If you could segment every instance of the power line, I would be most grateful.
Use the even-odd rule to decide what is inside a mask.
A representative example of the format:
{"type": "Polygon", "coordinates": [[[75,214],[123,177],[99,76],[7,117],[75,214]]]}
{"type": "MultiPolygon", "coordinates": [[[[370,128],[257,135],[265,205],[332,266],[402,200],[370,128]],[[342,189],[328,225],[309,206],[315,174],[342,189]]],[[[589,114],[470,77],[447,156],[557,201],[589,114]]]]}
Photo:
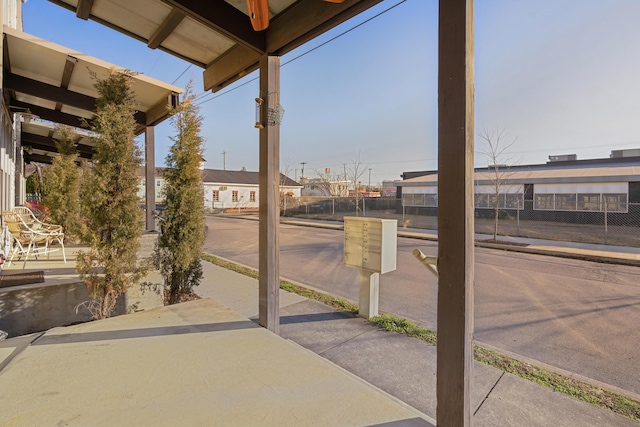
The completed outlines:
{"type": "Polygon", "coordinates": [[[189,64],[185,70],[171,83],[172,85],[176,83],[177,80],[181,77],[190,69],[193,64],[189,64]]]}
{"type": "MultiPolygon", "coordinates": [[[[407,1],[408,0],[401,0],[401,1],[385,10],[360,23],[352,27],[330,39],[293,58],[285,63],[281,64],[281,67],[285,66],[298,59],[341,37],[380,16],[388,12],[398,6],[407,1]]],[[[256,77],[238,86],[212,97],[207,99],[201,100],[199,104],[195,104],[198,106],[227,94],[252,82],[258,79],[260,77],[256,77]]],[[[212,95],[211,93],[206,95],[212,95]]]]}
{"type": "Polygon", "coordinates": [[[400,2],[379,13],[368,19],[358,24],[330,39],[313,48],[282,64],[284,66],[302,57],[335,40],[360,27],[361,26],[386,13],[408,0],[401,0],[400,2]]]}

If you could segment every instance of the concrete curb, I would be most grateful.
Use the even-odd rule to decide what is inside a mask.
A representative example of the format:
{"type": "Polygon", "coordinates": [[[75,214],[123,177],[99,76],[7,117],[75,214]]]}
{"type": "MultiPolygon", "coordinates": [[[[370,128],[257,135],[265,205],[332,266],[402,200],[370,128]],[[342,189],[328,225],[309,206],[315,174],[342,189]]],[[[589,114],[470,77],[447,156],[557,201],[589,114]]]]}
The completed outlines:
{"type": "Polygon", "coordinates": [[[596,380],[565,370],[525,356],[520,355],[498,347],[475,340],[474,339],[474,344],[507,357],[568,378],[617,394],[626,398],[640,402],[640,394],[639,394],[596,380]]]}
{"type": "Polygon", "coordinates": [[[574,253],[561,251],[555,251],[544,249],[499,244],[482,242],[476,242],[475,246],[492,249],[532,254],[539,255],[580,260],[609,264],[614,264],[640,267],[640,260],[635,260],[613,257],[574,253]]]}

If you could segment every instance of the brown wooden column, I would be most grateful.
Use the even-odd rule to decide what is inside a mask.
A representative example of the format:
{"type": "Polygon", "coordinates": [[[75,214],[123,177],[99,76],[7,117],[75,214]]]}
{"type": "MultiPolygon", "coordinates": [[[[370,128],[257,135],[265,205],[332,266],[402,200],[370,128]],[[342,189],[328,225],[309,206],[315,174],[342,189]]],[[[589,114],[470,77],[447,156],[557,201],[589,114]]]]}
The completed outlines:
{"type": "Polygon", "coordinates": [[[260,130],[259,171],[259,324],[274,333],[279,334],[279,161],[280,130],[278,124],[270,126],[268,118],[268,109],[273,108],[279,103],[280,83],[280,58],[276,56],[263,55],[260,60],[260,96],[263,100],[260,115],[260,119],[263,126],[260,130]]]}
{"type": "Polygon", "coordinates": [[[438,147],[439,151],[438,170],[438,266],[439,272],[437,332],[437,427],[459,426],[471,426],[470,382],[473,361],[474,299],[474,194],[473,190],[474,136],[474,59],[473,0],[439,0],[438,147]]]}
{"type": "Polygon", "coordinates": [[[155,157],[154,153],[155,137],[155,126],[147,126],[145,130],[145,172],[146,204],[145,231],[155,231],[155,227],[154,212],[156,208],[156,199],[155,170],[155,157]]]}

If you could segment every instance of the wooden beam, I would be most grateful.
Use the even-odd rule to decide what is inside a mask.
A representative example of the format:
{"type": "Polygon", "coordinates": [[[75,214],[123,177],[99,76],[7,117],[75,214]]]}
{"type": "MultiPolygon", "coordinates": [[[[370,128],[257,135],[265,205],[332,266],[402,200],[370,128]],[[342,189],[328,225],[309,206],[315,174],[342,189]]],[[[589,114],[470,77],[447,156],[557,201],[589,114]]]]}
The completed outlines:
{"type": "MultiPolygon", "coordinates": [[[[12,100],[9,106],[14,106],[20,108],[28,108],[30,112],[38,116],[42,119],[56,123],[69,125],[74,127],[83,128],[81,118],[77,116],[31,104],[14,100],[12,100]]],[[[93,119],[85,119],[90,123],[93,119]]]]}
{"type": "Polygon", "coordinates": [[[79,0],[77,5],[76,12],[76,16],[81,19],[86,20],[90,17],[93,4],[93,0],[79,0]]]}
{"type": "Polygon", "coordinates": [[[474,97],[474,77],[473,0],[439,0],[438,97],[438,265],[439,275],[437,321],[437,427],[465,427],[471,425],[471,401],[470,384],[472,379],[474,315],[474,97]]]}
{"type": "MultiPolygon", "coordinates": [[[[68,86],[73,73],[73,71],[77,62],[77,58],[68,55],[66,59],[62,77],[60,87],[64,89],[68,89],[68,86]]],[[[61,111],[63,103],[58,101],[55,108],[57,111],[61,111]]]]}
{"type": "Polygon", "coordinates": [[[289,52],[323,33],[381,2],[383,0],[346,0],[339,4],[316,0],[302,0],[295,3],[288,9],[275,17],[267,30],[267,44],[266,49],[267,53],[282,55],[289,52]]]}
{"type": "Polygon", "coordinates": [[[52,164],[53,158],[45,155],[35,154],[30,154],[26,152],[24,154],[24,163],[28,164],[28,163],[32,162],[48,164],[52,164]]]}
{"type": "Polygon", "coordinates": [[[146,190],[145,205],[146,206],[145,221],[147,231],[155,231],[155,223],[154,212],[156,208],[156,203],[155,168],[155,126],[147,126],[145,132],[145,186],[146,190]]]}
{"type": "Polygon", "coordinates": [[[186,16],[184,12],[176,9],[172,9],[172,10],[150,38],[147,44],[149,48],[155,49],[159,47],[162,43],[177,27],[183,20],[186,16]]]}
{"type": "MultiPolygon", "coordinates": [[[[21,142],[23,146],[31,146],[36,149],[54,152],[58,152],[54,139],[50,137],[33,134],[22,131],[21,136],[21,142]]],[[[93,154],[93,147],[83,144],[76,143],[75,146],[79,155],[84,158],[91,158],[93,154]]]]}
{"type": "Polygon", "coordinates": [[[146,112],[146,126],[153,126],[157,124],[167,118],[170,114],[172,108],[177,108],[179,101],[179,97],[177,93],[172,93],[168,95],[167,94],[167,98],[162,100],[152,107],[146,112]]]}
{"type": "Polygon", "coordinates": [[[259,53],[265,53],[266,43],[264,32],[256,32],[252,27],[249,17],[225,1],[223,0],[211,0],[207,1],[195,0],[162,0],[166,3],[181,10],[187,15],[206,26],[214,30],[259,53]]]}
{"type": "Polygon", "coordinates": [[[261,55],[246,47],[241,45],[236,45],[220,57],[214,62],[208,65],[203,73],[204,90],[212,90],[215,92],[234,81],[243,77],[250,72],[257,69],[261,55]]]}
{"type": "Polygon", "coordinates": [[[260,116],[263,127],[260,131],[259,170],[259,324],[279,335],[279,183],[280,130],[278,125],[269,124],[268,117],[268,109],[273,107],[279,103],[280,93],[280,57],[265,55],[260,60],[260,94],[263,100],[260,116]]]}
{"type": "Polygon", "coordinates": [[[15,74],[5,73],[3,76],[3,87],[22,93],[71,106],[88,111],[94,111],[96,107],[96,99],[90,96],[67,90],[69,89],[51,85],[15,74]]]}

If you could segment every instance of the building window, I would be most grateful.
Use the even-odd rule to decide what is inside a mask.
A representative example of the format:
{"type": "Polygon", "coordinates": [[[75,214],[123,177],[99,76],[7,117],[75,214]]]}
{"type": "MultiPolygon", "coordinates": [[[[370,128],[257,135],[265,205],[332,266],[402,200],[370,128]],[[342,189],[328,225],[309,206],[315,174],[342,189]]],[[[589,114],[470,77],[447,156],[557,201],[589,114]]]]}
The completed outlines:
{"type": "Polygon", "coordinates": [[[627,212],[628,208],[627,209],[628,202],[627,198],[627,194],[603,194],[603,202],[604,208],[608,212],[627,212]]]}
{"type": "Polygon", "coordinates": [[[156,186],[159,187],[161,186],[161,182],[160,180],[156,180],[156,186]]]}
{"type": "Polygon", "coordinates": [[[475,193],[475,208],[497,209],[523,209],[524,205],[524,193],[501,193],[497,194],[493,193],[475,193]]]}
{"type": "Polygon", "coordinates": [[[576,210],[576,194],[555,194],[555,210],[576,210]]]}
{"type": "Polygon", "coordinates": [[[507,194],[506,195],[506,208],[509,209],[524,209],[524,194],[522,193],[509,193],[507,194]]]}
{"type": "Polygon", "coordinates": [[[251,191],[250,194],[250,202],[255,202],[256,200],[256,193],[255,191],[251,191]]]}
{"type": "Polygon", "coordinates": [[[577,209],[585,211],[600,211],[601,209],[600,198],[600,194],[577,194],[577,209]]]}
{"type": "Polygon", "coordinates": [[[554,194],[535,194],[534,205],[534,209],[539,210],[554,210],[554,194]]]}
{"type": "Polygon", "coordinates": [[[237,202],[239,201],[238,196],[238,191],[232,191],[232,202],[237,202]]]}
{"type": "Polygon", "coordinates": [[[212,195],[212,200],[216,202],[220,201],[219,200],[219,191],[217,190],[213,190],[212,195]]]}

